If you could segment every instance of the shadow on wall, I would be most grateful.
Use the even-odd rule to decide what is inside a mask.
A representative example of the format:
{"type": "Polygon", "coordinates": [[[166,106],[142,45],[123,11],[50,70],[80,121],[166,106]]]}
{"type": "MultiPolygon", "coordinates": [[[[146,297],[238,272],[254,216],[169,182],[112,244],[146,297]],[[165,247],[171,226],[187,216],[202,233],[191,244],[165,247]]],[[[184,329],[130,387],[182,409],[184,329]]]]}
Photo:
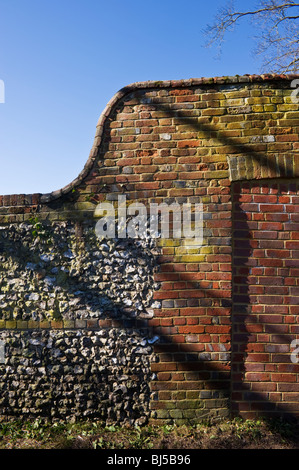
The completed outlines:
{"type": "MultiPolygon", "coordinates": [[[[198,389],[197,395],[208,398],[228,397],[229,383],[229,370],[222,374],[217,364],[203,359],[207,354],[194,353],[194,344],[177,343],[163,326],[149,326],[149,321],[153,316],[153,310],[159,308],[159,303],[153,299],[153,292],[160,287],[154,280],[154,274],[158,268],[160,251],[153,239],[141,240],[128,239],[98,240],[93,226],[85,226],[80,241],[76,240],[74,225],[64,223],[39,224],[39,234],[34,234],[34,226],[29,224],[12,225],[0,230],[1,292],[0,305],[1,319],[15,324],[11,327],[24,328],[23,332],[10,330],[10,335],[5,333],[3,338],[7,340],[6,352],[10,373],[5,373],[5,366],[0,366],[3,387],[0,399],[2,414],[9,413],[12,402],[15,415],[23,415],[30,412],[55,419],[67,416],[73,412],[78,416],[82,413],[88,416],[99,416],[103,419],[119,422],[132,420],[140,424],[148,413],[151,399],[150,381],[154,392],[159,390],[159,380],[153,379],[150,363],[156,360],[152,345],[158,340],[156,352],[169,355],[174,363],[179,363],[178,373],[187,373],[193,388],[198,389]],[[91,329],[90,336],[72,331],[63,338],[63,330],[55,329],[56,333],[49,334],[47,322],[59,323],[63,320],[71,331],[75,325],[83,331],[86,326],[91,329]],[[40,385],[38,400],[31,396],[31,390],[35,390],[35,371],[40,385]],[[114,331],[105,335],[95,333],[99,326],[114,331]],[[27,336],[26,328],[22,322],[27,322],[30,330],[27,336]],[[119,388],[114,384],[122,377],[119,388]],[[26,413],[19,410],[19,406],[26,408],[26,413]],[[202,392],[202,381],[207,383],[202,392]],[[124,336],[124,330],[132,332],[124,336]],[[17,381],[22,385],[15,389],[17,381]],[[83,397],[86,390],[87,402],[83,397]],[[123,340],[123,351],[120,344],[123,340]]],[[[190,282],[193,288],[199,289],[198,283],[190,282]]],[[[198,306],[200,300],[196,299],[190,303],[198,306]]]]}
{"type": "Polygon", "coordinates": [[[86,226],[81,240],[76,239],[74,224],[62,222],[51,224],[23,224],[0,228],[0,296],[1,320],[6,320],[8,329],[1,331],[0,336],[6,344],[6,365],[0,364],[0,397],[1,415],[31,416],[36,415],[54,419],[65,418],[96,417],[108,422],[143,424],[149,413],[152,346],[153,340],[149,333],[145,318],[150,318],[153,305],[153,290],[158,287],[153,280],[153,274],[156,267],[155,245],[152,240],[97,240],[93,226],[86,226]],[[62,329],[62,320],[66,329],[62,329]]]}
{"type": "Polygon", "coordinates": [[[290,419],[297,416],[299,411],[297,378],[299,370],[299,364],[292,362],[290,345],[298,332],[296,321],[299,301],[298,276],[299,272],[298,230],[298,187],[297,182],[289,180],[264,181],[254,182],[238,182],[233,184],[233,272],[232,351],[232,390],[231,405],[233,414],[250,417],[259,415],[274,416],[283,416],[290,419]]]}
{"type": "MultiPolygon", "coordinates": [[[[220,305],[232,308],[232,325],[233,333],[232,350],[233,356],[231,385],[226,371],[220,371],[215,363],[198,359],[198,354],[191,352],[186,344],[182,343],[178,345],[171,342],[171,335],[166,335],[162,340],[166,345],[159,350],[166,352],[179,352],[179,354],[170,356],[178,361],[181,353],[183,369],[197,373],[198,379],[208,383],[212,390],[228,390],[232,386],[231,407],[233,414],[253,415],[282,416],[292,419],[298,417],[298,409],[296,396],[298,365],[290,363],[290,343],[294,337],[293,325],[285,329],[285,315],[292,313],[288,305],[288,311],[273,298],[271,302],[269,291],[265,291],[268,298],[264,300],[264,314],[261,326],[260,319],[255,312],[253,324],[266,334],[262,337],[255,336],[259,343],[255,347],[252,343],[253,336],[251,330],[251,310],[253,303],[258,313],[259,300],[254,300],[252,294],[253,286],[250,286],[250,266],[253,249],[249,232],[251,228],[245,225],[248,223],[246,212],[242,207],[238,193],[233,193],[234,214],[233,241],[233,264],[235,268],[233,286],[236,287],[236,276],[242,271],[242,281],[239,287],[242,300],[234,301],[219,298],[220,305]],[[242,256],[234,252],[239,249],[237,227],[240,222],[245,226],[241,242],[243,252],[242,256]],[[274,316],[279,310],[279,314],[274,320],[270,309],[275,309],[274,316]],[[189,360],[187,363],[184,353],[188,355],[189,360]],[[264,376],[257,373],[264,372],[264,376]]],[[[176,118],[180,124],[185,125],[197,132],[203,132],[206,138],[216,139],[223,145],[228,147],[228,153],[235,155],[249,155],[261,169],[265,168],[267,173],[281,177],[291,176],[287,167],[282,161],[272,160],[262,151],[255,151],[253,146],[237,143],[214,125],[207,123],[200,123],[184,114],[184,111],[174,110],[155,102],[150,105],[155,109],[164,113],[164,117],[176,118]]],[[[198,282],[193,282],[194,288],[202,291],[205,297],[209,297],[209,290],[202,288],[198,282]]],[[[290,266],[285,266],[284,277],[290,279],[290,266]]],[[[294,266],[298,260],[298,251],[292,254],[294,266]]],[[[284,264],[282,253],[277,253],[278,262],[284,264]]],[[[279,280],[279,275],[277,270],[272,276],[279,280]]],[[[298,272],[293,274],[297,285],[298,272]]],[[[276,227],[276,235],[280,232],[276,227]]],[[[283,295],[288,297],[289,291],[283,295]]],[[[287,285],[281,286],[289,289],[287,285]]],[[[268,243],[266,238],[263,242],[268,243]]],[[[272,254],[273,260],[276,255],[272,254]]]]}
{"type": "MultiPolygon", "coordinates": [[[[208,383],[211,389],[228,390],[232,387],[231,410],[234,415],[253,416],[261,415],[270,416],[283,416],[290,419],[299,417],[296,394],[298,390],[297,377],[298,365],[290,363],[290,343],[294,338],[295,328],[293,323],[286,328],[286,321],[295,321],[296,317],[286,320],[288,314],[293,315],[290,304],[285,308],[278,298],[271,298],[276,289],[275,284],[281,275],[277,272],[271,274],[273,292],[267,291],[268,286],[262,286],[268,299],[263,298],[263,317],[258,317],[260,299],[253,298],[254,286],[250,285],[251,268],[253,247],[246,211],[239,200],[240,196],[237,191],[232,193],[234,208],[232,243],[234,273],[233,288],[236,288],[236,279],[242,272],[242,280],[238,286],[239,292],[234,292],[234,300],[219,298],[220,305],[232,308],[232,327],[233,331],[232,348],[232,374],[230,385],[226,371],[219,371],[217,364],[207,361],[199,361],[198,354],[188,351],[188,344],[172,344],[168,351],[175,351],[179,350],[184,361],[184,352],[188,354],[189,362],[182,362],[182,368],[198,373],[198,379],[208,383]],[[242,224],[242,238],[240,241],[238,224],[242,224]],[[264,335],[257,335],[259,328],[264,335]],[[256,333],[250,331],[257,326],[256,333]],[[255,317],[252,319],[252,307],[255,317]],[[239,248],[243,251],[240,257],[239,248]]],[[[179,110],[174,111],[167,106],[152,102],[153,108],[164,113],[164,117],[176,118],[179,123],[187,126],[197,132],[203,132],[206,138],[215,139],[228,148],[227,152],[238,156],[249,155],[262,171],[265,167],[267,173],[281,177],[292,176],[284,162],[271,159],[262,151],[255,151],[253,146],[238,143],[212,124],[198,122],[179,110]]],[[[275,268],[275,256],[277,256],[277,263],[285,267],[284,278],[289,279],[294,275],[294,281],[297,286],[298,272],[290,273],[291,265],[285,265],[282,252],[271,255],[274,266],[267,265],[275,268]]],[[[193,282],[194,288],[203,291],[205,297],[209,297],[209,290],[201,288],[200,283],[193,282]]],[[[164,338],[166,346],[160,350],[167,352],[167,346],[171,341],[171,335],[164,338]]],[[[292,255],[294,268],[298,260],[298,251],[294,251],[292,255]]],[[[287,282],[284,286],[284,298],[288,297],[290,293],[287,282]]],[[[265,244],[263,250],[269,246],[269,240],[261,239],[265,244]]],[[[276,238],[281,230],[274,228],[276,238]]],[[[294,225],[291,230],[299,230],[294,225]]],[[[291,300],[297,304],[297,299],[291,300]]],[[[267,218],[263,222],[270,222],[267,218]]],[[[264,254],[264,259],[269,255],[264,254]]],[[[215,169],[211,164],[211,170],[215,169]]]]}
{"type": "MultiPolygon", "coordinates": [[[[238,289],[233,306],[230,299],[222,298],[220,293],[218,300],[220,306],[227,308],[232,307],[232,325],[233,329],[232,356],[232,380],[229,375],[229,362],[226,370],[220,370],[216,362],[199,359],[199,354],[191,350],[188,344],[174,342],[171,334],[163,333],[163,328],[151,326],[152,336],[159,335],[160,341],[156,348],[158,352],[167,354],[171,361],[179,362],[182,371],[194,373],[193,378],[205,384],[205,393],[209,390],[218,390],[229,396],[232,381],[232,411],[236,414],[247,411],[270,414],[274,411],[278,414],[287,414],[292,417],[294,413],[281,404],[282,393],[288,389],[273,389],[283,384],[275,374],[282,372],[274,362],[276,350],[272,353],[271,348],[277,344],[288,345],[291,331],[281,332],[281,325],[270,320],[269,325],[266,318],[268,311],[254,312],[254,321],[251,322],[252,314],[252,305],[259,306],[259,300],[253,300],[252,286],[250,284],[252,252],[254,248],[263,249],[253,246],[246,212],[238,198],[242,196],[236,191],[233,196],[234,200],[233,254],[235,270],[234,275],[234,287],[238,289]],[[258,343],[252,341],[252,333],[266,335],[263,339],[256,337],[258,343]],[[264,330],[252,332],[248,326],[253,325],[264,330]],[[265,316],[262,326],[258,316],[261,312],[265,316]],[[257,380],[250,379],[249,373],[256,373],[257,380]],[[248,354],[262,354],[266,356],[255,357],[248,354]],[[255,351],[255,345],[265,349],[255,351]],[[239,232],[241,223],[243,232],[240,237],[239,232]],[[275,336],[278,341],[271,343],[275,336]],[[242,249],[242,256],[237,250],[242,249]],[[264,377],[257,374],[264,373],[264,377]]],[[[160,110],[168,116],[177,118],[181,124],[186,125],[198,132],[204,132],[207,138],[217,139],[223,145],[231,147],[232,151],[235,155],[250,155],[262,166],[271,167],[272,164],[262,152],[256,152],[249,146],[235,143],[234,139],[229,138],[212,124],[195,123],[193,119],[188,118],[182,111],[174,110],[160,104],[152,103],[156,110],[160,110]]],[[[120,305],[113,300],[113,295],[108,299],[102,295],[101,302],[107,300],[113,308],[105,310],[105,316],[115,318],[112,312],[116,312],[118,325],[126,327],[128,311],[120,319],[117,314],[120,305]]],[[[83,285],[84,294],[80,301],[84,298],[84,303],[93,309],[95,296],[99,298],[97,284],[92,285],[88,282],[83,285]]],[[[200,282],[190,280],[189,284],[196,290],[201,290],[205,299],[212,297],[208,289],[201,287],[200,282]]],[[[138,327],[147,329],[149,321],[145,318],[138,318],[138,327]]],[[[71,285],[75,290],[77,281],[68,283],[69,273],[64,276],[63,285],[71,285]]],[[[285,363],[289,367],[286,373],[290,376],[294,373],[293,364],[285,363]]],[[[193,299],[197,305],[204,304],[204,300],[193,299]]],[[[285,169],[282,165],[279,169],[281,175],[285,174],[285,169]]],[[[33,255],[28,248],[28,259],[33,255]]],[[[278,271],[271,276],[278,278],[278,271]]],[[[278,171],[276,165],[273,169],[273,173],[278,171]]],[[[107,191],[112,190],[108,184],[107,191]]],[[[158,260],[156,255],[154,266],[158,260]]],[[[138,256],[143,257],[142,251],[138,256]]],[[[282,311],[279,315],[285,315],[282,311]]]]}

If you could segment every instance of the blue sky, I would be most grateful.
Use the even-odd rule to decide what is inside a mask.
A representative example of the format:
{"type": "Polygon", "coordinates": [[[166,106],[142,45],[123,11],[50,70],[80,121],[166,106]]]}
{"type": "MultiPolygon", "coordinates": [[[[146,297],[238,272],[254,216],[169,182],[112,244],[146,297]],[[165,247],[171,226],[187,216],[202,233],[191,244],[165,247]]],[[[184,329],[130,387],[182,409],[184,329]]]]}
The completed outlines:
{"type": "MultiPolygon", "coordinates": [[[[147,2],[140,0],[112,0],[108,2],[100,0],[0,0],[0,78],[5,83],[5,103],[0,103],[0,194],[45,193],[59,189],[69,183],[81,172],[91,149],[99,116],[112,96],[122,87],[134,82],[150,80],[169,80],[253,73],[260,73],[260,63],[253,54],[255,31],[250,23],[243,21],[242,26],[227,36],[220,59],[216,59],[217,50],[204,48],[206,40],[202,32],[207,23],[211,23],[218,9],[225,4],[225,0],[202,1],[154,0],[147,2]]],[[[254,7],[255,1],[240,0],[235,3],[242,9],[254,7]]]]}

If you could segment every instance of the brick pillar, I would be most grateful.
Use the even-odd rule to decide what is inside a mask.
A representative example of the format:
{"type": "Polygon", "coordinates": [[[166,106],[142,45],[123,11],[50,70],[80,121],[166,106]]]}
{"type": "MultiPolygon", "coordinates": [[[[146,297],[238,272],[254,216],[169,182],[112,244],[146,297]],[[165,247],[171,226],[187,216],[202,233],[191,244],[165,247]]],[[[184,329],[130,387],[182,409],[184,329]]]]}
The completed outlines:
{"type": "Polygon", "coordinates": [[[271,415],[286,414],[299,417],[298,380],[299,364],[291,361],[291,342],[298,337],[299,287],[299,183],[291,180],[266,181],[233,183],[233,318],[232,393],[232,409],[234,414],[239,414],[249,419],[261,414],[271,415]]]}

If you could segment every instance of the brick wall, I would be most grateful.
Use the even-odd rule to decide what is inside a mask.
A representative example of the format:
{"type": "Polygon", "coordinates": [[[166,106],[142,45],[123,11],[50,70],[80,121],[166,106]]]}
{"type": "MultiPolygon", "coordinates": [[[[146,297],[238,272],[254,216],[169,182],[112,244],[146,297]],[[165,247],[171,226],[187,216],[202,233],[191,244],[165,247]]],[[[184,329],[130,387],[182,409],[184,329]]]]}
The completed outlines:
{"type": "Polygon", "coordinates": [[[299,290],[298,285],[299,262],[298,239],[298,182],[283,180],[235,183],[233,188],[234,200],[233,220],[234,266],[233,320],[232,395],[232,408],[234,412],[241,412],[248,417],[256,416],[258,412],[298,414],[299,409],[298,392],[298,379],[299,365],[291,360],[291,342],[298,337],[299,290]]]}
{"type": "MultiPolygon", "coordinates": [[[[34,216],[44,223],[67,221],[72,222],[80,239],[84,225],[95,223],[94,213],[97,204],[107,201],[117,204],[118,195],[126,195],[128,202],[139,201],[148,207],[150,203],[203,203],[204,219],[204,239],[201,247],[188,247],[182,239],[171,238],[158,241],[162,252],[157,257],[159,268],[154,276],[160,288],[153,293],[154,316],[144,320],[154,336],[160,337],[154,346],[156,358],[151,365],[151,421],[195,422],[201,419],[228,416],[231,411],[239,414],[289,411],[297,416],[298,410],[295,404],[298,366],[290,362],[290,341],[296,337],[296,266],[290,262],[296,255],[296,228],[287,227],[295,221],[296,197],[292,184],[297,184],[298,170],[298,104],[291,100],[293,76],[240,76],[207,79],[138,83],[123,89],[113,97],[100,117],[93,147],[85,167],[77,179],[64,188],[49,194],[1,196],[0,201],[1,225],[27,223],[34,216]],[[284,191],[280,178],[286,178],[284,191]],[[288,223],[281,215],[288,214],[288,223]],[[275,178],[278,190],[271,182],[275,178]]],[[[103,328],[102,320],[93,318],[92,329],[103,328]]],[[[70,328],[63,315],[59,327],[70,328]]],[[[8,329],[8,320],[2,318],[2,329],[8,329]]],[[[57,323],[49,321],[48,328],[57,328],[57,323]]]]}

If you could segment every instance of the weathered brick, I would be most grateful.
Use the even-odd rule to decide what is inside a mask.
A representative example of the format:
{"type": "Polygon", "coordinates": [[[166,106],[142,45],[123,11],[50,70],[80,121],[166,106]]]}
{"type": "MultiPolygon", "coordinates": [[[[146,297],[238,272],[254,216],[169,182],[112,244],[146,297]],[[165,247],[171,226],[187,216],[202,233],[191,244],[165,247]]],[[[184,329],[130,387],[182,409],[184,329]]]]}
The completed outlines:
{"type": "Polygon", "coordinates": [[[129,201],[183,203],[204,202],[204,246],[193,248],[176,239],[160,240],[161,256],[157,256],[158,269],[154,279],[159,284],[152,297],[159,305],[150,319],[94,318],[48,321],[0,320],[0,327],[8,329],[73,329],[150,328],[152,333],[162,336],[153,348],[159,362],[152,362],[150,370],[158,376],[150,385],[156,399],[151,401],[156,420],[196,420],[213,411],[219,416],[228,411],[229,405],[219,392],[229,393],[232,388],[230,408],[246,416],[284,406],[298,415],[299,407],[296,403],[298,365],[290,363],[290,342],[298,335],[299,289],[297,280],[299,273],[299,193],[296,179],[299,175],[298,140],[298,108],[291,102],[289,82],[281,77],[273,79],[270,87],[266,77],[242,77],[184,82],[156,82],[155,86],[138,84],[132,93],[118,96],[112,107],[105,110],[105,118],[99,124],[87,174],[64,195],[22,195],[0,196],[1,224],[29,220],[35,212],[50,221],[57,220],[63,221],[78,217],[88,222],[98,202],[111,201],[116,203],[118,195],[127,194],[129,201]],[[235,88],[221,87],[223,83],[233,84],[235,88]],[[231,364],[233,375],[229,378],[231,364]],[[234,353],[231,363],[230,350],[234,353]]]}

